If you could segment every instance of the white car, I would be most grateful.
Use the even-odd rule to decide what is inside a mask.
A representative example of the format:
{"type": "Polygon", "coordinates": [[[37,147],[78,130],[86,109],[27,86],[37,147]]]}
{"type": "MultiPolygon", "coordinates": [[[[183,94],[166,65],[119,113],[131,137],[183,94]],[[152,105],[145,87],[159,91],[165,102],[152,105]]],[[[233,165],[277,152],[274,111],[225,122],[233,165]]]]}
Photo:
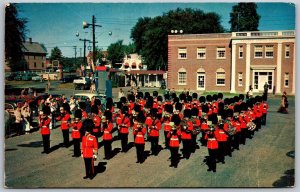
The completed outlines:
{"type": "Polygon", "coordinates": [[[88,97],[91,101],[92,97],[95,97],[101,100],[101,102],[106,99],[106,95],[102,94],[92,93],[78,93],[74,95],[74,99],[75,97],[76,101],[79,97],[81,100],[82,101],[86,101],[86,100],[88,97]]]}

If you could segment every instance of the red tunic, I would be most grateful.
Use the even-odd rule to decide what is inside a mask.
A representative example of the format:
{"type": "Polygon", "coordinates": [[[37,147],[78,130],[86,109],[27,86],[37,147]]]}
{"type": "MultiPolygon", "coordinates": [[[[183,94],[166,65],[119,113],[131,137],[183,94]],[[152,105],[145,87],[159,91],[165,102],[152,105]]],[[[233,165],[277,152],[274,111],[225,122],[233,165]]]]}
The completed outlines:
{"type": "Polygon", "coordinates": [[[217,128],[216,129],[214,133],[217,140],[218,141],[223,142],[227,141],[228,137],[228,136],[225,132],[224,130],[217,128]]]}
{"type": "Polygon", "coordinates": [[[81,138],[80,131],[80,130],[82,126],[82,122],[80,121],[76,123],[75,122],[69,126],[73,127],[71,135],[73,139],[79,139],[81,138]]]}
{"type": "Polygon", "coordinates": [[[104,128],[102,123],[101,131],[103,132],[103,140],[112,140],[112,133],[111,133],[113,129],[113,123],[108,123],[107,127],[105,128],[104,128]]]}
{"type": "Polygon", "coordinates": [[[47,117],[48,118],[42,119],[40,121],[39,127],[41,128],[40,133],[43,135],[50,135],[50,131],[49,127],[51,120],[51,119],[47,117]]]}
{"type": "Polygon", "coordinates": [[[61,130],[68,130],[69,129],[69,125],[68,121],[70,121],[70,114],[66,113],[64,116],[60,116],[55,119],[59,121],[60,119],[61,121],[61,127],[60,125],[61,130]]]}
{"type": "Polygon", "coordinates": [[[135,141],[133,141],[137,144],[145,144],[145,141],[144,136],[146,133],[146,128],[142,128],[141,130],[135,131],[132,133],[137,136],[135,136],[135,141]]]}
{"type": "Polygon", "coordinates": [[[170,138],[169,146],[172,147],[179,147],[180,143],[179,142],[179,136],[181,135],[181,131],[179,129],[178,131],[177,129],[176,134],[171,134],[171,132],[168,133],[167,137],[170,138]]]}
{"type": "Polygon", "coordinates": [[[98,145],[96,137],[90,134],[88,135],[83,137],[82,140],[82,153],[84,158],[92,158],[94,153],[96,154],[98,149],[98,145]]]}
{"type": "Polygon", "coordinates": [[[124,116],[119,122],[118,127],[119,125],[119,132],[123,134],[125,134],[129,133],[128,128],[129,130],[130,124],[130,120],[129,118],[124,116]]]}
{"type": "Polygon", "coordinates": [[[101,118],[97,115],[95,115],[92,119],[94,123],[94,127],[95,126],[93,129],[93,133],[98,133],[100,130],[99,131],[101,123],[101,118]]]}
{"type": "Polygon", "coordinates": [[[149,126],[150,130],[149,136],[154,137],[159,137],[159,131],[161,128],[161,123],[159,119],[154,119],[156,120],[152,121],[151,125],[149,126]]]}
{"type": "Polygon", "coordinates": [[[206,134],[207,144],[207,148],[210,149],[218,149],[218,142],[215,137],[210,138],[209,136],[208,138],[206,134]]]}
{"type": "Polygon", "coordinates": [[[193,123],[190,121],[187,122],[187,127],[186,131],[182,130],[181,137],[183,139],[191,139],[191,132],[193,129],[193,123]]]}

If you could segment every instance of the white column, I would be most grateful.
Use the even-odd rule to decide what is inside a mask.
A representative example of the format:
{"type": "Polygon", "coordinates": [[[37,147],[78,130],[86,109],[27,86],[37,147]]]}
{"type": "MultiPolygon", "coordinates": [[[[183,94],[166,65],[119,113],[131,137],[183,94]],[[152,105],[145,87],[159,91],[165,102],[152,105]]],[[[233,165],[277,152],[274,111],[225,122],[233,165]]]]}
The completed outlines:
{"type": "Polygon", "coordinates": [[[295,62],[296,49],[295,44],[294,42],[293,55],[293,72],[292,85],[293,83],[292,90],[292,94],[294,95],[295,94],[295,90],[296,78],[295,73],[296,75],[295,62]]]}
{"type": "Polygon", "coordinates": [[[158,87],[158,75],[156,73],[156,79],[155,86],[158,87]]]}
{"type": "Polygon", "coordinates": [[[277,60],[277,65],[276,70],[277,68],[276,89],[276,94],[281,94],[281,86],[282,74],[281,76],[282,68],[282,43],[280,43],[282,42],[278,43],[277,60]]]}
{"type": "Polygon", "coordinates": [[[125,85],[124,85],[126,88],[127,81],[126,74],[125,76],[125,85]]]}
{"type": "MultiPolygon", "coordinates": [[[[251,57],[250,53],[251,55],[251,50],[250,50],[251,48],[250,43],[247,43],[246,48],[246,69],[245,84],[245,92],[249,91],[250,79],[250,67],[251,57]]],[[[251,86],[254,87],[254,85],[251,86]]]]}
{"type": "Polygon", "coordinates": [[[150,86],[149,75],[148,73],[148,88],[150,86]]]}
{"type": "Polygon", "coordinates": [[[236,45],[234,42],[232,45],[232,63],[231,68],[232,66],[231,71],[231,88],[230,92],[233,93],[235,93],[236,92],[235,87],[236,71],[236,45]]]}

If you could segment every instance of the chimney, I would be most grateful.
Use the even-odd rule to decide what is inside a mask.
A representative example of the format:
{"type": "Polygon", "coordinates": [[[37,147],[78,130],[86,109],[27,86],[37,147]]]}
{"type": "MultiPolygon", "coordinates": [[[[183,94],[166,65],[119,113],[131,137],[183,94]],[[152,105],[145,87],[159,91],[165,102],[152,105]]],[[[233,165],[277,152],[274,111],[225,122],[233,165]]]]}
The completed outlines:
{"type": "Polygon", "coordinates": [[[29,38],[29,41],[31,45],[32,43],[32,38],[29,38]]]}

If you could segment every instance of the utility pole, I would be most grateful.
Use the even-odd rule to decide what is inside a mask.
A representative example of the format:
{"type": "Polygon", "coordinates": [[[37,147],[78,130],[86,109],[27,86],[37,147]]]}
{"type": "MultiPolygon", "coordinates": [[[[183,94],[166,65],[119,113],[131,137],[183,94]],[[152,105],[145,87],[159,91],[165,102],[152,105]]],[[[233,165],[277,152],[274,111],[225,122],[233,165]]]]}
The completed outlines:
{"type": "Polygon", "coordinates": [[[90,40],[86,39],[79,39],[79,40],[84,42],[84,51],[83,56],[84,70],[86,69],[86,42],[90,42],[90,40]]]}
{"type": "Polygon", "coordinates": [[[76,66],[76,58],[77,50],[77,46],[73,46],[75,53],[75,59],[74,63],[76,66]]]}

